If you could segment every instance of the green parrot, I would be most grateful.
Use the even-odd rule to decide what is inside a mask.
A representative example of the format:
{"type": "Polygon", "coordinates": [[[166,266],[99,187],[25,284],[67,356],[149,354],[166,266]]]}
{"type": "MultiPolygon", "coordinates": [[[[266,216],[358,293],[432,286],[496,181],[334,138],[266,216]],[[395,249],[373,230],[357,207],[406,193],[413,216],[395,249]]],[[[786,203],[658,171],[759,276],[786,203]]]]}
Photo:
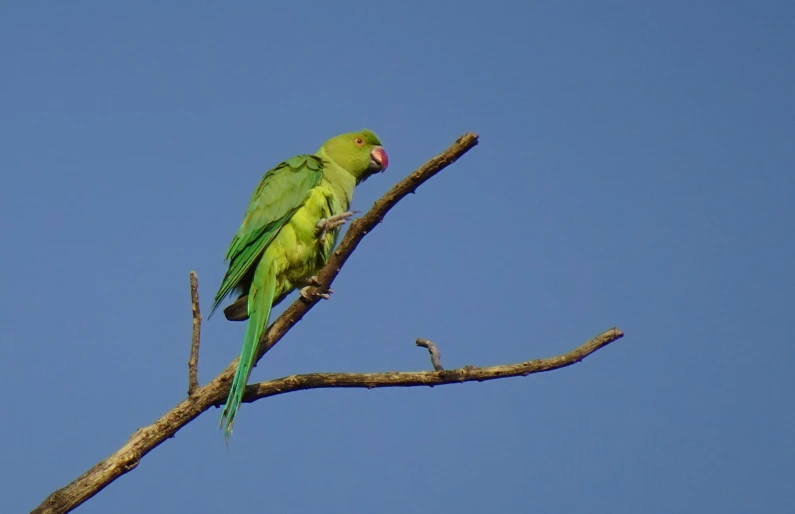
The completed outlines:
{"type": "Polygon", "coordinates": [[[301,287],[301,295],[308,298],[307,288],[317,284],[316,273],[325,265],[333,250],[341,227],[354,213],[348,211],[355,187],[375,173],[384,171],[388,165],[388,157],[375,133],[367,129],[357,132],[347,133],[331,138],[313,155],[299,155],[288,159],[266,173],[253,194],[242,223],[231,243],[226,255],[229,266],[214,300],[211,316],[226,296],[234,292],[240,293],[238,300],[224,310],[228,320],[238,321],[248,319],[244,342],[238,365],[221,417],[225,438],[228,442],[232,429],[256,355],[259,340],[268,323],[271,309],[296,288],[301,287]]]}

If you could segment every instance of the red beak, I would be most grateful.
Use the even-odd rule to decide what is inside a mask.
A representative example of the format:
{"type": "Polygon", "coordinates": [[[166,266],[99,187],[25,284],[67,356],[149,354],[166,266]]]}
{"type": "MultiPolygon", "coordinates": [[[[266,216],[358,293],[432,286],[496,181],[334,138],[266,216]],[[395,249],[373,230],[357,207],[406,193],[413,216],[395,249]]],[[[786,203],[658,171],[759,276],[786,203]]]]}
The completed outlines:
{"type": "Polygon", "coordinates": [[[370,155],[373,161],[375,161],[379,166],[381,172],[385,171],[388,166],[388,158],[387,154],[384,149],[380,146],[375,146],[372,151],[370,155]]]}

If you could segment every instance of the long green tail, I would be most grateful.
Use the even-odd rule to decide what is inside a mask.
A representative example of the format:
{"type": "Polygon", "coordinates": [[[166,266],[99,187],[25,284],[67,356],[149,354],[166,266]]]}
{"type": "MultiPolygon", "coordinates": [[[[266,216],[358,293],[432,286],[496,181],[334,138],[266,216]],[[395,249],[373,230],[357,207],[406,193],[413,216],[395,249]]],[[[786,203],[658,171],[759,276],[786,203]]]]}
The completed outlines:
{"type": "Polygon", "coordinates": [[[237,368],[221,418],[221,424],[224,428],[224,436],[227,443],[231,435],[233,426],[257,352],[258,342],[267,325],[275,293],[276,279],[270,268],[270,264],[264,257],[257,267],[249,292],[247,309],[249,317],[243,346],[237,368]]]}

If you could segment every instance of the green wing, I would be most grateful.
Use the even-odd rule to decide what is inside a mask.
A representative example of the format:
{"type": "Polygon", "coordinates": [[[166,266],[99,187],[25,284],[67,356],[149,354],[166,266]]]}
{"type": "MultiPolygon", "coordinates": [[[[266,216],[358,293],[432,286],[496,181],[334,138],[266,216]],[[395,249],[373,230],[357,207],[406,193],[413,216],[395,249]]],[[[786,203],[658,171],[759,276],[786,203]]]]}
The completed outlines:
{"type": "Polygon", "coordinates": [[[231,243],[226,256],[229,266],[228,270],[216,295],[210,317],[226,296],[241,285],[241,281],[247,276],[251,277],[257,263],[263,252],[279,231],[308,198],[310,190],[318,185],[322,176],[323,161],[314,155],[300,155],[285,161],[266,173],[253,194],[242,224],[231,243]]]}

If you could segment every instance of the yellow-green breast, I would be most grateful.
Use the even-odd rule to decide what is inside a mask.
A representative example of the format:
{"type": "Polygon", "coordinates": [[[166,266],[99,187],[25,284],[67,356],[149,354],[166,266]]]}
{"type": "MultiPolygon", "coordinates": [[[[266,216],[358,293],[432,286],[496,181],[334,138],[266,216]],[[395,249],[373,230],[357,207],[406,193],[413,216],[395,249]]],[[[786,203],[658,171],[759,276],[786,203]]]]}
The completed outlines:
{"type": "Polygon", "coordinates": [[[263,262],[269,262],[277,278],[276,293],[274,297],[278,298],[302,284],[302,279],[306,279],[317,273],[325,264],[333,249],[339,229],[327,232],[321,242],[317,237],[317,224],[319,220],[344,211],[349,206],[340,204],[334,198],[333,192],[326,181],[322,181],[319,185],[312,189],[306,202],[282,228],[265,251],[263,262]]]}

